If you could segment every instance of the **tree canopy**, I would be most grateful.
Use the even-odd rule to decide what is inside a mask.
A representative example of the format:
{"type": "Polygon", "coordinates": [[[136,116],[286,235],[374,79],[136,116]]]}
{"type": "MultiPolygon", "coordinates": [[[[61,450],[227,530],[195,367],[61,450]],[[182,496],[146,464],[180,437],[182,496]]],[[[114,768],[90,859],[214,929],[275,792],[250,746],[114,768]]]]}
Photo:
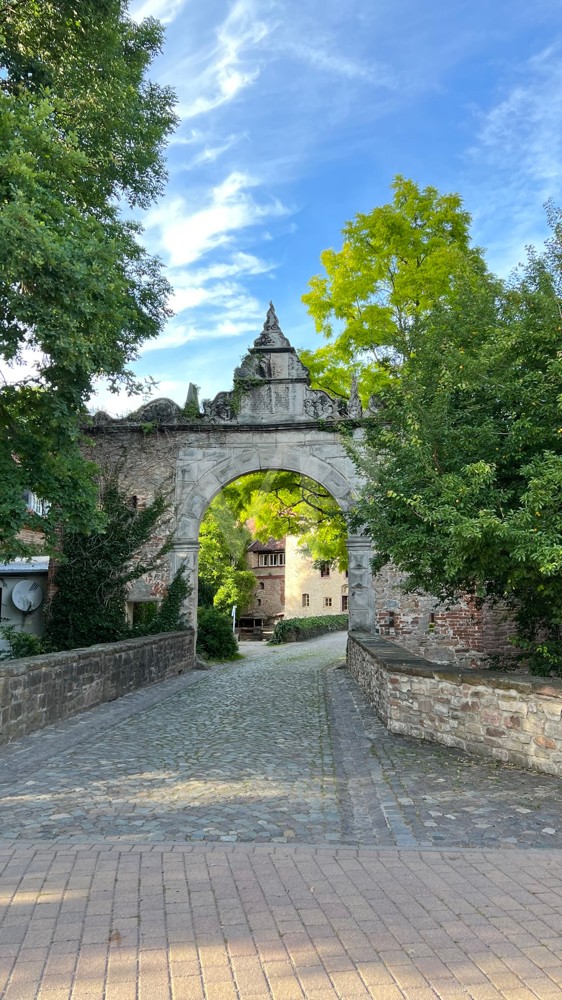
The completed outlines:
{"type": "Polygon", "coordinates": [[[265,542],[272,538],[280,539],[289,534],[299,536],[301,546],[314,560],[336,562],[341,570],[347,567],[346,537],[347,527],[343,513],[328,491],[311,479],[289,471],[267,471],[244,476],[225,487],[211,504],[201,524],[199,563],[200,603],[211,603],[228,612],[234,603],[241,612],[251,604],[256,584],[254,574],[247,569],[246,552],[253,538],[265,542]]]}
{"type": "Polygon", "coordinates": [[[483,272],[476,283],[470,274],[455,281],[455,296],[443,296],[415,318],[408,330],[409,351],[380,391],[364,449],[356,456],[367,482],[356,512],[356,526],[368,531],[377,551],[377,568],[390,559],[409,576],[409,585],[448,599],[464,591],[507,604],[515,617],[519,643],[535,672],[562,671],[562,362],[560,348],[562,313],[560,293],[562,249],[562,226],[559,215],[550,209],[553,236],[543,254],[531,252],[527,262],[506,284],[483,272]]]}
{"type": "Polygon", "coordinates": [[[453,300],[460,282],[477,281],[486,269],[481,251],[470,243],[470,214],[463,209],[460,195],[440,194],[435,187],[421,188],[411,180],[398,175],[394,181],[392,202],[358,215],[344,226],[342,250],[329,249],[320,254],[325,274],[313,277],[303,299],[315,321],[316,329],[330,341],[329,345],[313,352],[304,350],[300,356],[311,372],[315,384],[331,393],[348,396],[352,373],[359,377],[360,391],[365,401],[387,381],[389,371],[411,353],[414,324],[438,303],[453,300]]]}
{"type": "Polygon", "coordinates": [[[164,180],[163,143],[175,124],[173,93],[147,79],[147,68],[162,45],[162,27],[152,18],[137,25],[128,18],[124,0],[0,0],[0,546],[3,559],[29,551],[17,535],[32,519],[23,500],[24,490],[31,490],[51,504],[51,514],[36,524],[52,539],[56,524],[91,529],[99,520],[95,471],[79,454],[80,426],[96,377],[105,376],[112,388],[137,386],[129,368],[141,342],[158,334],[168,314],[166,303],[169,290],[159,263],[139,245],[140,223],[124,217],[125,208],[144,208],[160,193],[164,180]]]}

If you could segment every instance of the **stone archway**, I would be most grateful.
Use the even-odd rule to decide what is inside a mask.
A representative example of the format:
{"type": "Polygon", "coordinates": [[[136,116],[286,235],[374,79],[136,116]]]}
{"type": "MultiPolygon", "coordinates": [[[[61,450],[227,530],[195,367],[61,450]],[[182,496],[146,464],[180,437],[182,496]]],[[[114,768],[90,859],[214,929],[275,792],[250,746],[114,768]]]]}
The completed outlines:
{"type": "MultiPolygon", "coordinates": [[[[201,520],[212,499],[230,482],[248,473],[270,470],[283,470],[301,473],[318,482],[332,495],[346,516],[351,510],[360,485],[359,477],[338,433],[338,422],[346,418],[353,421],[355,435],[359,435],[362,411],[355,387],[349,402],[335,401],[323,391],[310,389],[310,375],[281,329],[272,304],[261,332],[234,374],[234,389],[219,393],[213,401],[203,400],[202,414],[191,386],[185,411],[168,399],[151,402],[123,421],[115,421],[100,413],[94,419],[94,432],[110,441],[127,440],[125,474],[133,493],[136,478],[148,477],[155,485],[173,472],[175,483],[175,510],[170,575],[183,565],[191,588],[189,616],[195,624],[197,601],[198,538],[201,520]],[[139,434],[148,425],[157,436],[139,434]]],[[[350,536],[347,541],[349,556],[349,583],[348,604],[350,629],[372,630],[374,620],[374,596],[371,574],[371,543],[366,537],[350,536]]]]}

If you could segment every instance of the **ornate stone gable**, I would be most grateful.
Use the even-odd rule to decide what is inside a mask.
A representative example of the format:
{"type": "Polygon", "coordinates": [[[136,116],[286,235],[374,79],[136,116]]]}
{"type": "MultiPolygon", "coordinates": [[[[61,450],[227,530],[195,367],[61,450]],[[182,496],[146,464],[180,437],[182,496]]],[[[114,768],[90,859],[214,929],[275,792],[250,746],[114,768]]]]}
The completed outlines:
{"type": "MultiPolygon", "coordinates": [[[[280,327],[273,303],[270,304],[262,331],[234,373],[234,387],[232,391],[219,393],[213,401],[205,400],[203,404],[203,419],[210,423],[264,424],[278,423],[300,423],[321,420],[332,421],[351,416],[345,401],[334,400],[324,391],[311,389],[309,373],[280,327]]],[[[355,404],[353,415],[356,419],[360,415],[355,404]]]]}
{"type": "Polygon", "coordinates": [[[249,426],[274,426],[337,421],[343,419],[360,420],[363,414],[355,379],[349,401],[331,398],[325,391],[310,388],[310,374],[280,327],[273,303],[270,304],[262,330],[234,372],[232,390],[219,392],[213,400],[203,400],[201,413],[195,387],[190,384],[185,408],[166,398],[152,400],[124,418],[113,419],[101,411],[94,415],[93,426],[118,425],[166,427],[176,427],[197,422],[214,425],[249,426]]]}

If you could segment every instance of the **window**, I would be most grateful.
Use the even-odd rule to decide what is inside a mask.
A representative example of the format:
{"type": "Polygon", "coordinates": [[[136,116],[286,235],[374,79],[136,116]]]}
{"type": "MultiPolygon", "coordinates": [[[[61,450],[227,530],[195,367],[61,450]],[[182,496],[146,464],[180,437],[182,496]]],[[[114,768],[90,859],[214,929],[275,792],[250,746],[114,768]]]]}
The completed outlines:
{"type": "Polygon", "coordinates": [[[332,607],[332,597],[325,597],[324,600],[324,607],[332,607]]]}
{"type": "Polygon", "coordinates": [[[260,581],[259,585],[259,589],[262,590],[264,590],[264,583],[260,581]]]}
{"type": "Polygon", "coordinates": [[[310,603],[310,597],[308,593],[303,593],[302,596],[302,607],[309,607],[310,603]]]}
{"type": "Polygon", "coordinates": [[[262,603],[260,598],[258,598],[257,601],[257,606],[261,606],[261,602],[262,603]]]}
{"type": "Polygon", "coordinates": [[[283,566],[285,563],[285,556],[284,552],[274,552],[268,553],[258,553],[258,566],[262,567],[273,566],[283,566]]]}
{"type": "Polygon", "coordinates": [[[342,612],[348,611],[348,594],[343,594],[341,600],[341,608],[342,612]]]}
{"type": "Polygon", "coordinates": [[[50,508],[50,504],[40,499],[37,495],[30,491],[26,490],[24,493],[24,500],[28,510],[42,516],[46,516],[48,513],[50,508]]]}
{"type": "Polygon", "coordinates": [[[320,566],[320,577],[330,577],[330,562],[322,562],[320,566]]]}
{"type": "Polygon", "coordinates": [[[129,602],[128,606],[130,623],[134,626],[145,626],[150,624],[156,616],[158,609],[158,602],[150,601],[143,601],[141,602],[129,602]]]}

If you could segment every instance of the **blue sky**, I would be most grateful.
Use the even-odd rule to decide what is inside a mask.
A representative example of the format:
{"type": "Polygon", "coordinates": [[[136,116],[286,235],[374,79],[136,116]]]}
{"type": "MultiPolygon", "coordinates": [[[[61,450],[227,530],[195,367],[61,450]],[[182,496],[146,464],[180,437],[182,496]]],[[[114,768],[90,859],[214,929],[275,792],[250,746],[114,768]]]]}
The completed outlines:
{"type": "MultiPolygon", "coordinates": [[[[459,191],[474,219],[474,242],[486,248],[489,266],[504,275],[523,258],[526,243],[539,244],[546,235],[543,204],[549,196],[561,204],[562,138],[562,7],[559,0],[427,0],[202,0],[133,0],[132,17],[158,16],[168,27],[164,53],[153,65],[151,76],[177,90],[181,124],[167,151],[170,177],[165,196],[144,217],[146,246],[165,261],[174,292],[175,315],[159,339],[145,344],[135,371],[158,380],[159,388],[149,396],[168,396],[183,404],[189,381],[199,384],[202,398],[231,387],[233,368],[260,331],[269,300],[273,299],[284,331],[296,348],[322,345],[301,299],[311,276],[319,272],[321,250],[341,245],[340,229],[353,215],[389,201],[392,178],[399,173],[444,192],[459,191]]],[[[96,403],[115,413],[130,410],[137,402],[100,393],[96,403]]]]}

